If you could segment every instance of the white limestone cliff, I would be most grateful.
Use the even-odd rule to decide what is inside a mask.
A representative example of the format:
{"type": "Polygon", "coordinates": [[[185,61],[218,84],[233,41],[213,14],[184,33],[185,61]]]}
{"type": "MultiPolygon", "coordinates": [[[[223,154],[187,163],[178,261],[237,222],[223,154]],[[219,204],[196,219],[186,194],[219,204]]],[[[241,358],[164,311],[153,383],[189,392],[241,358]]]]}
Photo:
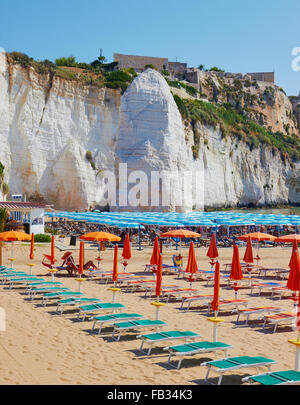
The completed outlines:
{"type": "MultiPolygon", "coordinates": [[[[241,204],[300,203],[299,164],[292,168],[288,162],[284,163],[277,152],[266,146],[251,151],[246,144],[230,139],[224,140],[218,130],[198,124],[200,135],[199,158],[194,160],[192,152],[193,138],[190,128],[185,127],[167,83],[158,72],[149,69],[135,79],[121,98],[119,91],[98,87],[36,73],[33,68],[24,69],[18,65],[8,66],[5,53],[0,53],[0,161],[5,165],[5,179],[12,193],[25,193],[28,198],[43,199],[57,208],[82,210],[105,202],[102,171],[117,171],[120,163],[127,164],[128,174],[138,170],[150,175],[152,171],[204,173],[204,204],[209,207],[234,206],[241,204]],[[91,151],[94,169],[86,158],[86,151],[91,151]]],[[[164,207],[143,207],[143,203],[137,204],[139,209],[189,210],[202,207],[201,198],[186,201],[178,208],[172,199],[183,191],[183,186],[179,181],[169,189],[169,193],[172,197],[169,205],[164,207]]],[[[136,209],[125,204],[121,205],[125,209],[136,209]]],[[[146,191],[142,189],[139,195],[146,191]]]]}

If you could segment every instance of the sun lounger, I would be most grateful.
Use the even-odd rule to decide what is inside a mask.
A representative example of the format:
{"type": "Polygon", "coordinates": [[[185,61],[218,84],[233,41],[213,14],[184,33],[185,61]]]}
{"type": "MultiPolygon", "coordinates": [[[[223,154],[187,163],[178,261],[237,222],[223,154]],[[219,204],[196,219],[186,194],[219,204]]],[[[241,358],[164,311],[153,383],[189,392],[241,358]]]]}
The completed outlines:
{"type": "MultiPolygon", "coordinates": [[[[87,316],[96,312],[101,312],[104,310],[108,310],[119,311],[126,307],[122,304],[118,303],[98,303],[96,304],[81,306],[79,308],[78,318],[82,317],[82,321],[84,321],[86,317],[87,316]]],[[[93,316],[92,318],[89,319],[93,319],[93,316]]]]}
{"type": "Polygon", "coordinates": [[[65,306],[79,306],[83,304],[88,304],[97,303],[101,301],[100,299],[93,298],[89,298],[79,297],[77,298],[69,298],[63,299],[58,301],[57,304],[56,312],[60,312],[61,315],[62,314],[65,306]]]}
{"type": "Polygon", "coordinates": [[[275,307],[270,307],[266,306],[264,307],[255,307],[244,309],[237,309],[238,314],[236,323],[237,321],[238,323],[241,315],[245,315],[246,316],[245,323],[247,326],[250,316],[250,315],[255,314],[268,313],[268,314],[276,312],[280,312],[280,309],[275,307]]]}
{"type": "Polygon", "coordinates": [[[46,293],[43,295],[43,299],[42,304],[45,306],[47,303],[49,299],[53,300],[58,300],[63,297],[67,297],[69,298],[81,296],[84,294],[81,292],[63,291],[59,291],[61,292],[50,293],[46,293]]]}
{"type": "Polygon", "coordinates": [[[276,364],[276,361],[264,357],[258,356],[253,357],[247,356],[241,356],[237,357],[232,357],[214,361],[210,361],[202,363],[201,366],[207,366],[207,371],[205,379],[206,382],[208,379],[209,373],[211,369],[220,374],[217,385],[220,385],[224,374],[229,371],[233,371],[238,370],[245,368],[254,367],[258,370],[256,371],[259,372],[259,367],[267,367],[269,371],[272,365],[276,364]]]}
{"type": "Polygon", "coordinates": [[[96,316],[92,318],[94,321],[92,328],[92,330],[95,330],[97,322],[98,323],[100,324],[98,332],[98,334],[100,334],[103,326],[104,324],[108,324],[108,325],[116,323],[116,321],[121,320],[123,321],[128,320],[132,320],[139,319],[143,317],[144,316],[136,313],[116,313],[114,314],[109,314],[100,316],[96,316]]]}
{"type": "MultiPolygon", "coordinates": [[[[238,312],[239,308],[239,305],[242,305],[247,306],[248,302],[247,300],[241,299],[234,299],[232,300],[220,300],[219,303],[219,312],[223,309],[228,307],[232,307],[233,305],[234,309],[233,308],[232,312],[238,312]]],[[[211,302],[209,302],[208,305],[208,313],[207,311],[208,315],[211,309],[211,302]]]]}
{"type": "MultiPolygon", "coordinates": [[[[145,288],[145,298],[149,293],[149,297],[156,289],[156,285],[146,285],[145,288]]],[[[164,285],[163,287],[162,285],[162,290],[165,291],[169,289],[169,290],[180,289],[181,287],[177,285],[164,285]]]]}
{"type": "Polygon", "coordinates": [[[129,292],[129,291],[133,292],[135,290],[141,289],[145,289],[147,285],[154,285],[156,284],[156,280],[148,280],[143,279],[139,280],[129,280],[126,282],[125,291],[125,292],[129,292]]]}
{"type": "Polygon", "coordinates": [[[40,287],[33,287],[30,291],[30,300],[34,300],[32,299],[35,298],[36,295],[43,295],[47,293],[69,291],[69,288],[61,286],[53,286],[55,287],[46,286],[42,287],[42,286],[40,287]]]}
{"type": "Polygon", "coordinates": [[[296,320],[296,314],[292,313],[288,313],[281,312],[283,313],[280,313],[272,315],[266,315],[260,318],[264,320],[263,328],[264,330],[267,323],[274,325],[273,333],[276,331],[278,324],[283,323],[290,323],[296,320]]]}
{"type": "Polygon", "coordinates": [[[30,292],[33,288],[37,288],[41,287],[41,288],[49,286],[49,287],[51,286],[56,287],[61,286],[64,284],[61,282],[57,282],[47,281],[42,279],[39,281],[35,281],[27,283],[25,292],[26,294],[30,292]]]}
{"type": "Polygon", "coordinates": [[[151,320],[145,319],[147,320],[138,320],[123,322],[115,323],[113,324],[114,330],[113,328],[112,338],[115,340],[119,341],[121,336],[121,333],[124,331],[137,330],[135,329],[148,328],[153,329],[153,328],[157,331],[163,327],[166,323],[166,322],[159,320],[151,320]],[[115,335],[118,331],[118,335],[116,338],[115,335]]]}
{"type": "Polygon", "coordinates": [[[272,288],[277,287],[281,287],[283,286],[282,282],[265,282],[261,283],[253,283],[251,287],[251,291],[250,294],[252,295],[255,288],[259,290],[258,295],[259,297],[260,295],[262,290],[270,290],[270,292],[272,292],[272,288]]]}
{"type": "Polygon", "coordinates": [[[282,296],[287,295],[291,295],[292,291],[290,290],[285,286],[280,286],[282,287],[273,287],[272,290],[272,298],[275,299],[275,296],[278,295],[279,295],[279,300],[281,300],[282,296]]]}
{"type": "Polygon", "coordinates": [[[200,301],[207,300],[207,304],[213,296],[213,294],[201,294],[203,295],[186,296],[182,297],[182,301],[180,309],[183,309],[184,303],[188,303],[186,310],[189,310],[191,303],[196,301],[200,301]]]}
{"type": "Polygon", "coordinates": [[[196,289],[188,288],[178,288],[176,289],[171,289],[173,290],[168,289],[166,290],[162,290],[162,299],[165,299],[168,303],[171,296],[173,297],[184,294],[191,293],[193,293],[200,292],[196,289]]]}
{"type": "Polygon", "coordinates": [[[34,276],[31,277],[29,276],[26,277],[20,277],[12,278],[8,280],[7,279],[7,284],[9,284],[9,289],[10,289],[16,284],[25,284],[26,287],[27,283],[31,282],[35,280],[39,280],[40,279],[34,276]]]}
{"type": "Polygon", "coordinates": [[[187,344],[181,345],[166,347],[162,350],[168,350],[169,352],[168,360],[168,364],[173,367],[179,369],[183,360],[184,356],[193,356],[199,354],[211,352],[223,351],[227,357],[227,350],[232,348],[232,346],[218,341],[213,342],[205,341],[195,342],[187,344]],[[171,360],[172,356],[179,356],[179,360],[177,364],[178,365],[172,364],[171,360]]]}
{"type": "Polygon", "coordinates": [[[251,384],[256,383],[264,385],[291,385],[300,384],[300,372],[293,370],[285,370],[287,371],[270,372],[249,376],[243,378],[241,382],[250,382],[251,384]]]}
{"type": "Polygon", "coordinates": [[[153,345],[154,344],[159,342],[163,342],[171,340],[178,340],[182,339],[186,342],[189,340],[193,340],[196,338],[202,337],[198,334],[190,331],[178,331],[174,330],[176,331],[163,331],[161,332],[142,335],[138,335],[137,338],[142,339],[141,345],[139,350],[144,353],[148,355],[150,355],[153,345]],[[143,351],[143,347],[145,342],[149,343],[150,344],[149,348],[147,352],[143,351]]]}

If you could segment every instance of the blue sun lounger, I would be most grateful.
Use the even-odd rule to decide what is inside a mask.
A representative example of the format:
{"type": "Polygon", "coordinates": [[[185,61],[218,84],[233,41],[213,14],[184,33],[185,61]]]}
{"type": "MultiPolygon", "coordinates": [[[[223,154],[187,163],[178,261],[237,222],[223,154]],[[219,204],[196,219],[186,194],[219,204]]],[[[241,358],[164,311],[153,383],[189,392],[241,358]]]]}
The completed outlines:
{"type": "Polygon", "coordinates": [[[207,371],[205,379],[206,382],[208,380],[209,372],[213,367],[214,371],[220,374],[217,385],[220,385],[224,374],[229,371],[233,371],[238,370],[245,368],[254,367],[258,370],[256,371],[259,372],[259,367],[267,367],[269,371],[272,365],[276,364],[276,361],[260,356],[256,356],[252,357],[248,356],[241,356],[235,357],[226,358],[214,361],[210,361],[202,363],[201,366],[207,366],[207,371]]]}
{"type": "Polygon", "coordinates": [[[263,385],[300,385],[300,371],[290,370],[285,370],[287,371],[269,372],[250,376],[242,378],[242,382],[249,382],[252,384],[256,383],[263,385]]]}
{"type": "Polygon", "coordinates": [[[122,331],[138,330],[136,329],[147,328],[154,329],[157,331],[163,327],[166,323],[166,322],[159,320],[151,320],[145,319],[147,320],[136,320],[124,322],[115,323],[113,324],[114,330],[113,328],[112,338],[115,340],[119,341],[121,336],[122,331]],[[116,338],[115,336],[116,332],[118,332],[118,336],[116,338]]]}
{"type": "Polygon", "coordinates": [[[96,316],[92,318],[94,321],[92,328],[93,332],[94,331],[97,323],[99,323],[100,324],[98,332],[98,334],[100,334],[103,326],[105,324],[111,325],[112,324],[119,320],[132,320],[139,319],[143,317],[144,316],[136,313],[117,313],[115,314],[111,314],[96,316]]]}
{"type": "Polygon", "coordinates": [[[96,298],[92,298],[78,297],[76,298],[72,297],[70,298],[62,299],[57,302],[57,305],[56,312],[60,312],[61,315],[62,314],[65,306],[73,306],[77,307],[81,305],[86,304],[98,303],[102,300],[96,298]]]}
{"type": "Polygon", "coordinates": [[[201,341],[199,342],[193,342],[188,344],[166,347],[162,350],[168,350],[169,352],[168,360],[168,364],[172,367],[179,369],[183,360],[184,356],[193,356],[199,354],[220,351],[224,351],[227,357],[227,350],[232,348],[232,346],[222,342],[217,341],[213,342],[205,341],[201,341]],[[177,366],[171,362],[171,356],[178,356],[179,360],[177,366]]]}
{"type": "Polygon", "coordinates": [[[186,341],[201,337],[199,334],[189,331],[179,331],[176,330],[172,331],[165,331],[154,333],[142,335],[139,335],[136,337],[142,339],[141,345],[139,350],[143,353],[150,355],[152,348],[155,343],[168,341],[171,340],[180,340],[182,339],[186,341]],[[148,351],[143,351],[143,346],[145,342],[149,343],[150,345],[148,351]]]}
{"type": "Polygon", "coordinates": [[[43,296],[43,300],[42,304],[45,306],[47,303],[49,298],[50,299],[58,300],[64,297],[68,297],[68,298],[81,296],[84,295],[82,292],[63,291],[62,291],[61,292],[51,293],[45,293],[43,296]]]}
{"type": "MultiPolygon", "coordinates": [[[[119,311],[126,307],[122,304],[118,303],[97,303],[95,304],[82,306],[79,308],[78,319],[81,317],[83,322],[87,316],[96,312],[101,312],[104,310],[108,310],[119,311]]],[[[93,317],[89,318],[92,319],[93,317]]]]}

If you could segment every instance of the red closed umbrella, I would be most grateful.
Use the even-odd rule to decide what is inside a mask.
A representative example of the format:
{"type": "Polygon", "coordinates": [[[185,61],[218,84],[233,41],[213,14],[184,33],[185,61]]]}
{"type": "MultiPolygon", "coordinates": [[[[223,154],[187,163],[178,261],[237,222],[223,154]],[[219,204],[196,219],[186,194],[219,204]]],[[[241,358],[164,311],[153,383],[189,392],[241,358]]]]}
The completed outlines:
{"type": "Polygon", "coordinates": [[[129,234],[127,234],[125,238],[123,249],[122,256],[125,260],[127,260],[131,259],[132,256],[131,251],[130,241],[129,234]]]}
{"type": "Polygon", "coordinates": [[[118,279],[118,246],[116,243],[114,249],[114,253],[113,270],[113,278],[114,284],[118,279]]]}
{"type": "Polygon", "coordinates": [[[298,241],[294,240],[293,245],[293,249],[290,261],[289,263],[290,271],[287,283],[287,288],[293,291],[299,291],[300,287],[300,262],[298,249],[297,242],[298,241]]]}
{"type": "Polygon", "coordinates": [[[218,257],[219,256],[216,243],[216,237],[215,233],[213,233],[211,239],[210,245],[206,255],[207,256],[211,259],[210,265],[211,263],[211,267],[213,270],[214,263],[215,265],[214,259],[218,257]]]}
{"type": "Polygon", "coordinates": [[[34,258],[34,234],[33,232],[31,236],[31,241],[30,254],[29,256],[30,260],[33,260],[34,258]]]}
{"type": "Polygon", "coordinates": [[[80,278],[83,273],[84,261],[84,242],[80,241],[80,246],[79,257],[79,261],[78,272],[80,276],[80,278]]]}
{"type": "Polygon", "coordinates": [[[157,266],[159,262],[160,250],[158,241],[158,237],[155,237],[153,249],[153,251],[150,262],[151,265],[155,265],[157,266]]]}
{"type": "Polygon", "coordinates": [[[251,236],[249,236],[247,240],[247,245],[245,253],[243,259],[246,263],[252,263],[254,262],[253,255],[252,245],[251,236]]]}
{"type": "Polygon", "coordinates": [[[156,295],[158,301],[159,297],[160,295],[161,297],[162,277],[162,255],[159,256],[159,261],[156,274],[156,295]]]}
{"type": "Polygon", "coordinates": [[[55,250],[54,235],[52,235],[51,240],[51,257],[50,262],[51,260],[51,265],[54,265],[56,261],[55,258],[55,250]]]}
{"type": "Polygon", "coordinates": [[[194,243],[192,241],[190,244],[189,252],[188,261],[186,269],[186,272],[191,273],[190,277],[189,278],[191,284],[194,281],[192,277],[192,274],[196,273],[198,269],[198,266],[196,260],[194,247],[194,243]]]}
{"type": "MultiPolygon", "coordinates": [[[[234,242],[233,251],[233,256],[232,261],[231,270],[229,278],[232,280],[236,280],[237,281],[242,279],[244,277],[243,276],[240,263],[239,255],[239,251],[238,247],[234,242]]],[[[237,292],[238,290],[237,283],[235,283],[233,288],[234,288],[235,292],[235,296],[237,299],[237,292]]]]}
{"type": "Polygon", "coordinates": [[[216,316],[219,309],[219,299],[220,281],[220,263],[218,262],[217,261],[215,269],[214,284],[214,293],[213,300],[211,304],[211,309],[215,311],[215,316],[216,316]]]}

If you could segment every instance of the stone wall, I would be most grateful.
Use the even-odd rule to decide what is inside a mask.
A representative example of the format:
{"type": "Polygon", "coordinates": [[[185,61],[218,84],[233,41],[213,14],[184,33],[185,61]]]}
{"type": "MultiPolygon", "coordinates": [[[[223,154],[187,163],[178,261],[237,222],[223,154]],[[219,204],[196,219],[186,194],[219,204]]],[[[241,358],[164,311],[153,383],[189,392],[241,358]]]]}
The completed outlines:
{"type": "Polygon", "coordinates": [[[145,65],[147,65],[151,64],[156,68],[159,70],[168,69],[168,58],[153,57],[130,55],[129,55],[114,53],[114,61],[118,61],[119,62],[118,67],[121,68],[127,68],[131,67],[135,69],[137,72],[141,72],[145,70],[145,65]]]}
{"type": "Polygon", "coordinates": [[[263,81],[268,82],[275,83],[275,77],[274,72],[256,72],[252,73],[247,73],[252,79],[256,79],[258,81],[263,81]]]}

